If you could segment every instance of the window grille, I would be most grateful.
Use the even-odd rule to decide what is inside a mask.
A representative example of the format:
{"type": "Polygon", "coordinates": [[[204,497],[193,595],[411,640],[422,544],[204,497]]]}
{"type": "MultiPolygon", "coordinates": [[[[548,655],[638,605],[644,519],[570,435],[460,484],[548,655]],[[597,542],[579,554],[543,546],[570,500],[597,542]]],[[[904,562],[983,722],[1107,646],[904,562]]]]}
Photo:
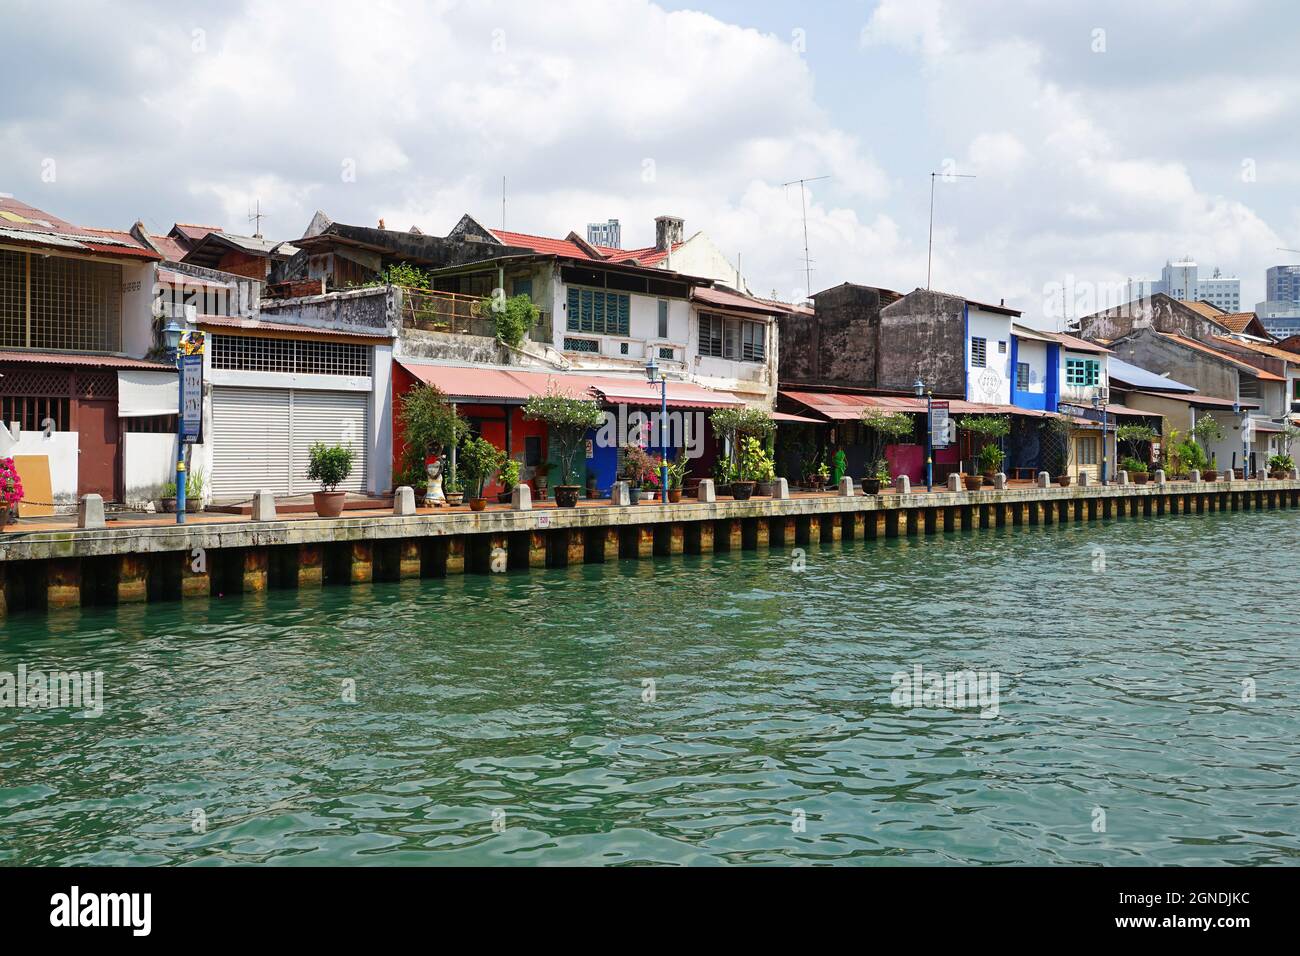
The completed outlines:
{"type": "Polygon", "coordinates": [[[1030,383],[1030,368],[1028,363],[1021,362],[1017,364],[1016,377],[1016,388],[1019,390],[1028,390],[1030,383]]]}
{"type": "Polygon", "coordinates": [[[675,359],[675,351],[673,348],[665,347],[658,348],[658,357],[662,359],[673,360],[675,359]]]}
{"type": "Polygon", "coordinates": [[[372,369],[371,347],[366,345],[308,340],[295,340],[246,336],[214,335],[212,339],[212,368],[228,370],[369,377],[372,369]]]}
{"type": "Polygon", "coordinates": [[[130,417],[123,419],[126,432],[132,433],[174,434],[177,430],[177,419],[175,415],[158,415],[152,416],[130,417]]]}
{"type": "Polygon", "coordinates": [[[0,251],[0,346],[51,350],[113,352],[121,349],[122,278],[120,265],[61,257],[0,251]]]}
{"type": "Polygon", "coordinates": [[[1066,359],[1066,384],[1072,386],[1094,386],[1099,384],[1100,378],[1100,363],[1094,360],[1066,359]]]}
{"type": "Polygon", "coordinates": [[[987,339],[979,337],[972,337],[971,342],[971,366],[974,368],[983,368],[987,366],[987,339]]]}
{"type": "Polygon", "coordinates": [[[564,342],[564,351],[591,353],[599,353],[599,344],[598,340],[565,337],[564,342]]]}
{"type": "Polygon", "coordinates": [[[70,398],[35,396],[2,396],[0,400],[0,419],[6,427],[15,421],[23,431],[34,432],[43,430],[42,423],[47,419],[53,419],[55,431],[70,431],[70,398]]]}
{"type": "Polygon", "coordinates": [[[566,329],[572,331],[611,335],[628,335],[630,322],[630,295],[569,287],[567,295],[567,312],[566,329]]]}

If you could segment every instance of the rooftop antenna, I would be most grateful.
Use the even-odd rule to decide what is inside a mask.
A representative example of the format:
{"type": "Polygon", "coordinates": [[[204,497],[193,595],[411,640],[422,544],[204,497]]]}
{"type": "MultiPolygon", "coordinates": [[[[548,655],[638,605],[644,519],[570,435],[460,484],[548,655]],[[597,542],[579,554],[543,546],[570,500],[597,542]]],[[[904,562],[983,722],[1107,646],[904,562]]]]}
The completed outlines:
{"type": "Polygon", "coordinates": [[[784,188],[797,183],[801,188],[801,196],[802,216],[804,240],[805,290],[807,299],[811,297],[811,261],[809,251],[806,204],[806,183],[830,179],[828,175],[804,179],[803,178],[782,184],[784,188]]]}
{"type": "Polygon", "coordinates": [[[506,178],[503,174],[502,179],[502,207],[501,228],[504,232],[506,224],[506,178]]]}
{"type": "Polygon", "coordinates": [[[959,174],[947,172],[941,173],[931,172],[929,235],[927,255],[927,277],[926,290],[931,289],[933,231],[935,184],[936,177],[942,177],[946,179],[967,178],[977,178],[971,174],[959,174]]]}
{"type": "Polygon", "coordinates": [[[255,225],[254,237],[259,239],[263,238],[260,225],[260,220],[265,217],[260,212],[260,198],[256,202],[255,212],[251,209],[247,220],[255,225]]]}

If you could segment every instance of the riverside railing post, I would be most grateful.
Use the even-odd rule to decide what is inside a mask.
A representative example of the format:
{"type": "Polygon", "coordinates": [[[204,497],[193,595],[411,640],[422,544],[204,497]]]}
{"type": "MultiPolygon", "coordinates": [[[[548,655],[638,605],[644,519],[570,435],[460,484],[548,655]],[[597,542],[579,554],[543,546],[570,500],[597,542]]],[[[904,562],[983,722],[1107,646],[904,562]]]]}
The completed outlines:
{"type": "Polygon", "coordinates": [[[665,506],[668,502],[668,476],[667,453],[667,426],[666,393],[667,380],[665,376],[660,378],[661,390],[661,410],[660,427],[661,461],[661,503],[665,506]]]}
{"type": "Polygon", "coordinates": [[[178,416],[176,434],[176,524],[184,525],[187,507],[184,446],[185,424],[185,396],[184,363],[182,355],[181,342],[183,331],[172,318],[163,331],[166,345],[172,356],[178,375],[178,416]]]}

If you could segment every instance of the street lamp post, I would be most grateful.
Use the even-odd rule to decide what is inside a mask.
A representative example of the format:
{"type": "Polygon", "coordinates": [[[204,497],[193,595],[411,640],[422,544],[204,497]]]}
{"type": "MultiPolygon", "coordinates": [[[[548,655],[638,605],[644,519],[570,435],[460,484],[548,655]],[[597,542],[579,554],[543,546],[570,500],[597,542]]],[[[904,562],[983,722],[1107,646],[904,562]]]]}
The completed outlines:
{"type": "Polygon", "coordinates": [[[920,377],[918,376],[913,385],[914,392],[917,397],[925,397],[927,405],[926,417],[926,476],[927,492],[931,492],[933,488],[933,406],[932,393],[927,388],[920,377]]]}
{"type": "Polygon", "coordinates": [[[1099,395],[1093,394],[1092,399],[1094,410],[1100,412],[1103,435],[1101,468],[1100,472],[1102,485],[1106,485],[1108,481],[1109,441],[1109,428],[1107,408],[1108,403],[1102,400],[1099,395]]]}
{"type": "Polygon", "coordinates": [[[163,330],[166,346],[175,363],[178,374],[178,402],[176,482],[176,524],[185,524],[187,506],[186,499],[186,468],[184,458],[184,373],[180,344],[183,331],[173,318],[163,330]]]}
{"type": "Polygon", "coordinates": [[[667,380],[657,365],[653,351],[645,368],[647,380],[652,384],[659,383],[661,390],[660,440],[661,460],[661,504],[666,505],[668,491],[667,434],[666,388],[667,380]]]}

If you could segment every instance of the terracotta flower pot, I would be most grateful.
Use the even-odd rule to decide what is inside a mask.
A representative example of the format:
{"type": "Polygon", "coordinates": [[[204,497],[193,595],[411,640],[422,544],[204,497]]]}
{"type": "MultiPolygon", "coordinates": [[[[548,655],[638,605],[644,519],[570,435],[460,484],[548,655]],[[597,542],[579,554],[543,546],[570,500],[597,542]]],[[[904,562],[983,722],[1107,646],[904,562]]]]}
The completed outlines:
{"type": "Polygon", "coordinates": [[[749,500],[753,493],[755,482],[739,481],[731,483],[731,495],[734,500],[749,500]]]}
{"type": "Polygon", "coordinates": [[[159,499],[159,505],[161,513],[174,514],[176,511],[177,499],[174,497],[163,497],[159,499]]]}
{"type": "Polygon", "coordinates": [[[963,480],[966,491],[970,492],[982,490],[984,480],[981,475],[966,475],[963,480]]]}
{"type": "Polygon", "coordinates": [[[1217,482],[1218,478],[1218,474],[1217,470],[1211,469],[1206,469],[1202,475],[1202,480],[1206,482],[1217,482]]]}
{"type": "Polygon", "coordinates": [[[575,508],[582,490],[581,486],[575,485],[557,485],[554,490],[555,492],[555,499],[557,507],[568,508],[575,508]]]}
{"type": "Polygon", "coordinates": [[[1068,475],[1061,475],[1057,477],[1057,484],[1062,487],[1069,487],[1072,481],[1072,476],[1068,475]]]}
{"type": "Polygon", "coordinates": [[[484,497],[474,497],[469,499],[469,504],[472,511],[481,512],[485,510],[487,505],[487,499],[484,497]]]}
{"type": "Polygon", "coordinates": [[[682,489],[678,488],[674,488],[668,490],[668,503],[680,503],[682,496],[682,489]]]}
{"type": "Polygon", "coordinates": [[[328,518],[336,518],[340,516],[343,510],[346,499],[346,492],[329,492],[319,491],[313,493],[313,501],[316,513],[321,517],[328,518]]]}
{"type": "Polygon", "coordinates": [[[1130,476],[1135,484],[1144,485],[1148,483],[1150,477],[1148,472],[1134,472],[1130,476]]]}

